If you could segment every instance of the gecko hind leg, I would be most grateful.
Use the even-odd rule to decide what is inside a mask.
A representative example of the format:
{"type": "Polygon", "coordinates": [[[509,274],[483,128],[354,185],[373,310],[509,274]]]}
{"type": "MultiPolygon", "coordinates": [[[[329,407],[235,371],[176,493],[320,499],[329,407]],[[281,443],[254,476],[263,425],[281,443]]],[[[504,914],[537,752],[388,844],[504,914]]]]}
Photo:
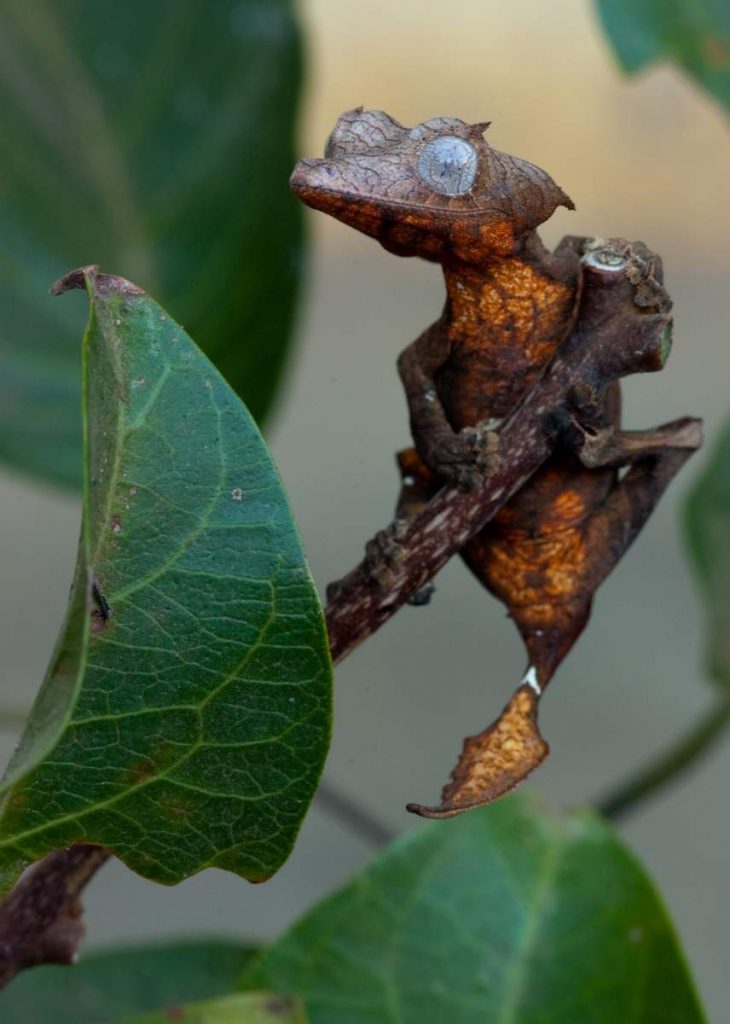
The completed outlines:
{"type": "Polygon", "coordinates": [[[615,464],[619,461],[628,466],[626,473],[615,485],[598,512],[587,524],[585,532],[587,549],[592,552],[590,585],[593,592],[609,574],[638,535],[664,492],[676,474],[701,443],[701,421],[685,418],[651,432],[628,432],[616,431],[613,440],[607,447],[606,464],[615,464]],[[618,449],[625,438],[629,439],[622,456],[618,449]],[[637,439],[641,433],[645,435],[645,445],[642,449],[637,439]]]}
{"type": "Polygon", "coordinates": [[[592,431],[583,428],[578,421],[573,421],[579,435],[578,457],[586,468],[625,467],[675,450],[687,451],[688,455],[700,447],[702,439],[702,421],[691,417],[683,417],[653,429],[633,431],[627,431],[609,427],[592,431]]]}

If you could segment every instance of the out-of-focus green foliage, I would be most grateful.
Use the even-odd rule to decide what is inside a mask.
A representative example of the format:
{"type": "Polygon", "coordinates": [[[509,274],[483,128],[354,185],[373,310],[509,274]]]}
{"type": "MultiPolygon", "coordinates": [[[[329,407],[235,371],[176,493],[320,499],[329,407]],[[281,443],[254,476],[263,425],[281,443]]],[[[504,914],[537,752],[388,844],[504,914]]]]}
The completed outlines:
{"type": "Polygon", "coordinates": [[[688,499],[686,511],[686,533],[689,551],[697,576],[703,597],[708,629],[707,671],[711,678],[723,687],[730,687],[730,422],[728,420],[716,443],[708,463],[688,499]]]}
{"type": "Polygon", "coordinates": [[[83,956],[73,969],[63,966],[45,966],[20,974],[0,996],[0,1020],[5,1024],[116,1024],[124,1016],[158,1010],[172,1005],[211,999],[225,995],[233,989],[244,965],[251,954],[250,948],[232,941],[199,939],[166,944],[107,950],[83,956]]]}
{"type": "Polygon", "coordinates": [[[181,1006],[177,1005],[163,1011],[119,1022],[119,1024],[167,1024],[171,1021],[178,1021],[182,1024],[308,1024],[307,1017],[299,1000],[266,992],[232,995],[210,1002],[181,1006]]]}
{"type": "Polygon", "coordinates": [[[483,1024],[488,1021],[516,1024],[701,1024],[705,1020],[669,919],[648,878],[608,825],[586,812],[557,817],[541,807],[534,797],[518,796],[450,821],[425,826],[396,842],[348,884],[309,913],[244,969],[243,987],[297,993],[303,1000],[312,1024],[483,1024]]]}
{"type": "MultiPolygon", "coordinates": [[[[653,61],[671,58],[730,111],[730,4],[725,0],[596,0],[601,19],[623,67],[631,73],[653,61]]],[[[730,685],[730,422],[721,435],[708,465],[688,501],[686,518],[688,545],[705,601],[709,638],[707,665],[709,675],[724,687],[730,685]]]]}
{"type": "Polygon", "coordinates": [[[730,111],[730,5],[727,0],[597,0],[598,11],[621,64],[629,72],[634,72],[650,62],[664,58],[673,60],[730,111]]]}
{"type": "Polygon", "coordinates": [[[120,3],[90,3],[85,0],[7,0],[3,3],[0,59],[0,459],[59,482],[79,482],[81,477],[79,337],[84,316],[83,303],[56,303],[46,294],[50,283],[70,267],[94,262],[132,279],[151,292],[189,329],[259,420],[270,406],[285,354],[302,258],[301,217],[286,183],[293,162],[292,131],[300,79],[300,40],[289,0],[130,0],[120,3]]]}
{"type": "Polygon", "coordinates": [[[83,525],[69,611],[45,680],[3,782],[0,812],[0,889],[7,889],[26,865],[51,850],[83,841],[110,847],[132,870],[169,885],[207,867],[223,867],[256,882],[270,877],[288,857],[322,770],[330,736],[331,665],[321,608],[280,479],[256,426],[242,403],[186,333],[152,299],[123,279],[85,270],[68,276],[58,288],[86,287],[91,309],[84,341],[85,480],[83,525]]]}

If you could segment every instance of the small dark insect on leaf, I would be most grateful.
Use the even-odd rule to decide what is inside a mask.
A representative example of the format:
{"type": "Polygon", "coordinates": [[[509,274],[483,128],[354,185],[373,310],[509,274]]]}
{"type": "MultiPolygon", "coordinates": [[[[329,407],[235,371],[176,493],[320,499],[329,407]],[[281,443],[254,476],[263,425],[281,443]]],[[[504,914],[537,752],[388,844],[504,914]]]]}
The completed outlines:
{"type": "Polygon", "coordinates": [[[108,620],[111,614],[111,609],[97,581],[94,581],[92,587],[92,595],[97,607],[97,611],[100,618],[105,622],[108,620]]]}

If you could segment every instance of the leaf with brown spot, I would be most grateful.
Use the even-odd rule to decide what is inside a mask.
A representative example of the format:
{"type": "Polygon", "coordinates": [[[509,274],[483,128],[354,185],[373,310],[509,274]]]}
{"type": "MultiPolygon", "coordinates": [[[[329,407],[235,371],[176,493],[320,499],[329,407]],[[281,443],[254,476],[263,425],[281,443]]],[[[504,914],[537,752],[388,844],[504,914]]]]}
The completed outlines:
{"type": "Polygon", "coordinates": [[[200,938],[163,943],[139,944],[83,953],[75,967],[42,966],[20,975],[0,996],[0,1018],[4,1024],[113,1024],[134,1014],[142,1014],[176,1006],[184,1008],[186,1004],[213,1000],[227,995],[235,988],[238,978],[253,952],[250,946],[224,939],[200,938]]]}
{"type": "Polygon", "coordinates": [[[172,1021],[179,1021],[185,1024],[307,1024],[308,1018],[300,1001],[266,992],[258,992],[227,996],[210,1002],[171,1007],[166,1010],[141,1017],[127,1018],[119,1024],[168,1024],[172,1021]]]}
{"type": "Polygon", "coordinates": [[[448,822],[423,823],[398,839],[340,889],[311,910],[249,963],[243,973],[243,989],[294,992],[302,999],[313,1024],[586,1024],[701,1024],[706,1021],[669,917],[647,875],[609,825],[590,812],[554,814],[533,794],[516,796],[448,822]]]}
{"type": "Polygon", "coordinates": [[[58,847],[87,843],[112,849],[133,871],[170,885],[207,867],[225,868],[256,881],[270,877],[287,858],[315,790],[327,751],[330,729],[331,665],[321,609],[279,476],[252,418],[225,381],[175,321],[143,291],[89,266],[66,277],[55,291],[85,286],[91,307],[84,343],[86,452],[83,526],[69,613],[43,686],[0,790],[0,891],[8,888],[27,864],[58,847]],[[231,497],[240,487],[247,500],[231,497]]]}

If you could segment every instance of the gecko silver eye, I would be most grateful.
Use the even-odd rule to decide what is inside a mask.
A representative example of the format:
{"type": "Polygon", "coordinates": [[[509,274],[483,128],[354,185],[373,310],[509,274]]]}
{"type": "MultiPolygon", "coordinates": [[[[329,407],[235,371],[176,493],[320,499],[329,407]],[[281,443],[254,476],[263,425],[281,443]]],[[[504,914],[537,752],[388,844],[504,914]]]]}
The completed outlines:
{"type": "Polygon", "coordinates": [[[418,172],[423,181],[442,194],[450,196],[459,195],[469,191],[475,180],[478,161],[477,151],[469,142],[460,137],[443,135],[433,139],[422,149],[418,162],[418,172]]]}

